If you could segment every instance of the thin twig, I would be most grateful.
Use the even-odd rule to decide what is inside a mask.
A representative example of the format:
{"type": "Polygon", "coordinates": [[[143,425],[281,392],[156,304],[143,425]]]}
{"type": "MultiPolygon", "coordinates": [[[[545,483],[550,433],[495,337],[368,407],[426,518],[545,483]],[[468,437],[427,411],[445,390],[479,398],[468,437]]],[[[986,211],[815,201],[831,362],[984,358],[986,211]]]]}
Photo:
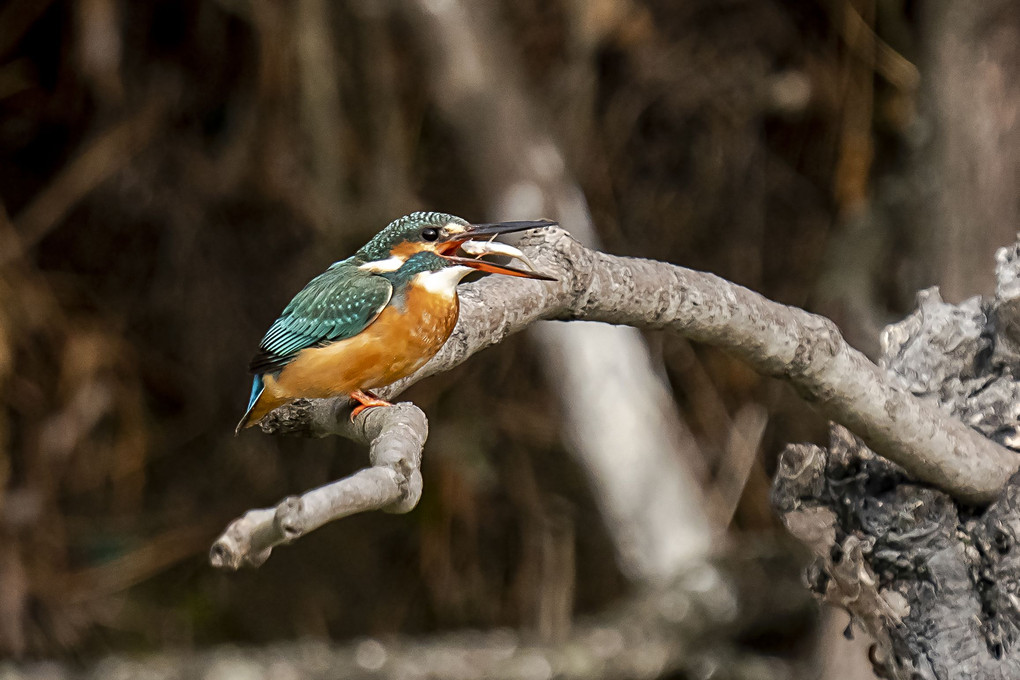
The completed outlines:
{"type": "MultiPolygon", "coordinates": [[[[231,524],[212,546],[210,560],[214,567],[236,570],[243,566],[257,567],[264,563],[275,546],[293,541],[326,523],[357,513],[380,509],[398,513],[410,511],[417,503],[422,493],[422,480],[420,471],[421,453],[428,431],[427,420],[421,410],[409,403],[396,404],[392,407],[369,409],[351,423],[347,404],[319,401],[316,409],[297,411],[313,417],[300,419],[303,426],[318,435],[335,434],[369,444],[372,467],[296,497],[288,497],[272,508],[251,510],[231,524]]],[[[296,433],[301,427],[288,430],[288,409],[277,409],[267,426],[296,433]]]]}

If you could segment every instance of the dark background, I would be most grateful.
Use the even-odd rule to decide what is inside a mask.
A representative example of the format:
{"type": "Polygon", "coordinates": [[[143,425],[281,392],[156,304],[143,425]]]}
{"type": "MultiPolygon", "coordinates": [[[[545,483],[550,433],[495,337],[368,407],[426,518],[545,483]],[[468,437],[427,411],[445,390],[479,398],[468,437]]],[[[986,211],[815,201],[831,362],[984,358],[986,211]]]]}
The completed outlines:
{"type": "MultiPolygon", "coordinates": [[[[234,574],[215,573],[207,564],[208,547],[230,518],[363,467],[364,450],[342,440],[300,441],[232,431],[248,397],[247,363],[264,329],[303,282],[356,248],[391,219],[415,209],[436,209],[484,221],[486,205],[471,174],[466,131],[442,114],[430,76],[438,43],[410,2],[235,0],[136,2],[124,0],[7,0],[0,13],[0,655],[88,660],[106,652],[441,630],[465,626],[532,627],[542,594],[535,564],[542,506],[562,502],[575,520],[577,613],[598,611],[628,591],[585,479],[560,442],[557,408],[528,341],[518,336],[407,393],[431,418],[421,506],[407,516],[374,514],[345,519],[276,552],[262,569],[234,574]]],[[[853,344],[873,354],[881,326],[911,309],[915,290],[939,282],[949,300],[989,291],[993,251],[1017,229],[1017,8],[1007,1],[954,10],[950,3],[900,0],[517,0],[479,3],[489,39],[497,40],[583,191],[606,250],[706,269],[771,297],[834,317],[853,344]]],[[[751,402],[769,410],[768,428],[730,529],[742,542],[782,540],[768,506],[768,472],[783,443],[822,437],[825,424],[789,390],[716,351],[652,333],[648,343],[707,459],[694,462],[709,487],[728,434],[713,407],[732,415],[751,402]]]]}

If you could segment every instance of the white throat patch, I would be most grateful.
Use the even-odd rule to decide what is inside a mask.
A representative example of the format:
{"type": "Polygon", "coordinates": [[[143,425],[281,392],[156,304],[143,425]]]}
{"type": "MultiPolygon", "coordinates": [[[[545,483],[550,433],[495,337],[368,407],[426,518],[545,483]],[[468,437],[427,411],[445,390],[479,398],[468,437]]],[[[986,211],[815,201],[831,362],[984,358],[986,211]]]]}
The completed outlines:
{"type": "Polygon", "coordinates": [[[405,260],[396,256],[392,256],[383,260],[378,260],[365,263],[359,266],[359,269],[375,272],[392,272],[397,270],[404,264],[405,260]]]}
{"type": "Polygon", "coordinates": [[[426,292],[451,297],[455,295],[456,288],[463,277],[474,270],[470,267],[458,265],[444,268],[438,271],[422,272],[415,276],[415,284],[422,287],[426,292]]]}

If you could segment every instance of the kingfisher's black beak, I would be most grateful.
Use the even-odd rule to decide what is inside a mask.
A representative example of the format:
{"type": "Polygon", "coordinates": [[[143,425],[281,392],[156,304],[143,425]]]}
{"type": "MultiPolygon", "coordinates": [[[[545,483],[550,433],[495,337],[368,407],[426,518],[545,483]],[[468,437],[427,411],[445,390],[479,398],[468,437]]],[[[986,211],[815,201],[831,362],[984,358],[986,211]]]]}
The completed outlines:
{"type": "Polygon", "coordinates": [[[450,255],[444,255],[443,258],[453,264],[466,266],[480,271],[524,278],[546,281],[557,281],[555,278],[538,272],[520,269],[504,265],[500,265],[480,259],[450,255]]]}
{"type": "Polygon", "coordinates": [[[501,234],[518,232],[532,229],[556,226],[557,221],[543,220],[512,221],[495,223],[469,225],[463,232],[454,236],[455,240],[475,240],[489,238],[501,234]]]}
{"type": "Polygon", "coordinates": [[[460,231],[451,231],[439,242],[437,250],[441,255],[454,254],[461,245],[469,241],[479,241],[492,240],[498,235],[523,231],[531,229],[555,226],[559,223],[549,220],[530,220],[526,221],[510,221],[506,222],[468,225],[460,231]]]}

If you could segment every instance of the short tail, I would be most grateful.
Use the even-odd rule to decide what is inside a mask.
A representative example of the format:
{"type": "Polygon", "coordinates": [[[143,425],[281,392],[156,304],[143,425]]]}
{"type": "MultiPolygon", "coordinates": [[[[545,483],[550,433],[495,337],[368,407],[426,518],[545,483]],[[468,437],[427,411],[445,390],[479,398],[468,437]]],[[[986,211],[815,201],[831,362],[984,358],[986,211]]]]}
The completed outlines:
{"type": "Polygon", "coordinates": [[[252,421],[252,417],[256,410],[256,406],[265,389],[263,379],[261,373],[254,376],[249,404],[245,413],[235,429],[235,436],[243,429],[255,425],[264,413],[259,416],[260,417],[252,421]]]}

